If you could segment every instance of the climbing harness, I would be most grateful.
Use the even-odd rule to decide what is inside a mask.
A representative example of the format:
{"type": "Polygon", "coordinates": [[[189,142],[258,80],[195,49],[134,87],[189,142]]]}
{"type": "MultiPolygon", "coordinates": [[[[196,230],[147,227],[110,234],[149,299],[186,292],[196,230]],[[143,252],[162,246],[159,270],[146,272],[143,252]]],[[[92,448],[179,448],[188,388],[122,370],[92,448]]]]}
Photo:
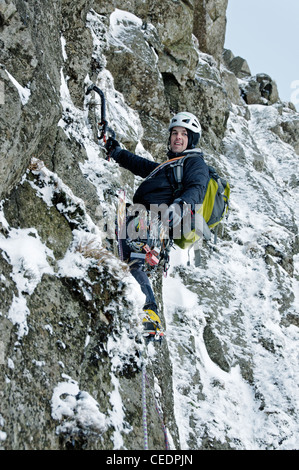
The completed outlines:
{"type": "Polygon", "coordinates": [[[119,248],[119,253],[121,260],[123,255],[123,251],[121,240],[126,240],[126,243],[130,249],[130,259],[127,264],[131,266],[138,261],[143,260],[145,269],[151,271],[159,266],[163,267],[164,276],[166,277],[169,267],[169,253],[170,249],[173,245],[173,241],[166,237],[166,233],[160,221],[157,216],[153,217],[154,221],[150,221],[150,212],[146,211],[140,211],[136,216],[136,209],[125,202],[125,193],[123,189],[118,192],[117,234],[119,248]]]}

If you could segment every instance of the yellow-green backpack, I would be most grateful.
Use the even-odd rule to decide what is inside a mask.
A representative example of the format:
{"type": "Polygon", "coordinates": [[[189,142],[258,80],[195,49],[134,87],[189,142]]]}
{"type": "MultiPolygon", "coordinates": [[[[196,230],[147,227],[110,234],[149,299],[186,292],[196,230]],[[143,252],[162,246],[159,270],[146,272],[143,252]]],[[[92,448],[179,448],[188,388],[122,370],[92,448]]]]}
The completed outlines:
{"type": "MultiPolygon", "coordinates": [[[[207,232],[204,233],[205,238],[209,239],[211,235],[210,229],[213,229],[217,235],[217,227],[227,213],[229,208],[230,186],[226,180],[220,177],[212,166],[208,166],[210,177],[204,199],[202,204],[197,212],[201,214],[207,226],[207,232]]],[[[183,166],[186,158],[195,157],[195,155],[189,154],[174,162],[176,163],[172,164],[174,176],[177,186],[177,192],[182,189],[183,166]]],[[[194,243],[200,239],[200,235],[193,229],[188,234],[184,234],[180,239],[175,239],[174,243],[183,249],[190,248],[194,243]]]]}

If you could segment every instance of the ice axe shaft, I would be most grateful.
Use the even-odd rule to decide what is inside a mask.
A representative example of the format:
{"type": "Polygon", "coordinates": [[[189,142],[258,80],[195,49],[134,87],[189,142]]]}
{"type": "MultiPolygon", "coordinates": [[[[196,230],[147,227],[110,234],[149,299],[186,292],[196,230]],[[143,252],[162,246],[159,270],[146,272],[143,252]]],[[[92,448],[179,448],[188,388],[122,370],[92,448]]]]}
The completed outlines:
{"type": "Polygon", "coordinates": [[[106,133],[108,130],[114,139],[115,137],[115,132],[109,127],[108,126],[108,122],[106,119],[106,105],[105,96],[102,90],[92,83],[87,89],[86,91],[86,95],[90,94],[93,90],[94,91],[99,94],[99,95],[101,99],[101,121],[99,125],[101,129],[101,133],[99,137],[99,140],[103,140],[105,144],[106,142],[106,133]]]}

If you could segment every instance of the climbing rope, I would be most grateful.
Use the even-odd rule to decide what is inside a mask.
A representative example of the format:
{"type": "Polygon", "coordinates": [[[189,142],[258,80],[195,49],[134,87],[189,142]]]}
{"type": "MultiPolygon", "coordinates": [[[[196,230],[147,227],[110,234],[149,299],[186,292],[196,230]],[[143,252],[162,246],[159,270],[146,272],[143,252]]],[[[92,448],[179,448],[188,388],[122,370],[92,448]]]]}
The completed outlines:
{"type": "Polygon", "coordinates": [[[147,416],[146,395],[146,367],[145,362],[143,362],[142,371],[142,397],[143,417],[143,423],[144,443],[144,450],[148,450],[148,441],[147,420],[147,416]]]}
{"type": "Polygon", "coordinates": [[[169,444],[166,427],[163,421],[155,395],[152,389],[148,378],[146,372],[146,366],[145,361],[143,361],[142,368],[142,405],[143,413],[142,411],[143,421],[144,447],[144,450],[148,450],[148,439],[147,418],[147,414],[146,391],[146,385],[148,386],[152,393],[155,404],[155,406],[162,428],[164,436],[165,444],[165,449],[169,451],[169,444]]]}
{"type": "MultiPolygon", "coordinates": [[[[152,390],[153,399],[154,397],[155,406],[158,416],[159,417],[163,432],[164,433],[165,445],[166,450],[169,450],[169,445],[167,433],[166,427],[163,421],[163,419],[160,411],[158,405],[154,392],[152,390]]],[[[145,375],[146,380],[149,388],[150,388],[150,384],[147,375],[145,375]]]]}

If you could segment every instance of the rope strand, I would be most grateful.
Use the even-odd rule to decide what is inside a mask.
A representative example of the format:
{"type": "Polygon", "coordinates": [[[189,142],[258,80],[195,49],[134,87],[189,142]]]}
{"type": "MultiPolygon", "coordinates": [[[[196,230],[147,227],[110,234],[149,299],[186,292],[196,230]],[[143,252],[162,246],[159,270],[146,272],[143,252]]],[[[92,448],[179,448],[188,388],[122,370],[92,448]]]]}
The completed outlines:
{"type": "MultiPolygon", "coordinates": [[[[165,445],[166,450],[169,450],[169,445],[167,433],[167,430],[162,418],[161,413],[159,409],[157,401],[154,393],[152,389],[151,391],[155,402],[155,407],[160,420],[163,432],[164,433],[165,445]]],[[[150,384],[147,375],[145,375],[148,387],[150,388],[150,384]]]]}
{"type": "Polygon", "coordinates": [[[145,362],[143,363],[142,372],[142,396],[143,416],[143,422],[144,442],[144,450],[148,450],[148,440],[147,421],[147,415],[146,396],[146,369],[145,362]]]}
{"type": "Polygon", "coordinates": [[[147,417],[147,413],[146,390],[146,384],[151,391],[154,400],[156,411],[158,415],[160,421],[164,436],[165,444],[165,449],[169,451],[169,444],[167,432],[167,429],[163,421],[163,418],[159,409],[158,403],[154,392],[151,387],[151,385],[146,373],[146,364],[143,359],[142,370],[142,405],[143,411],[142,415],[143,417],[143,423],[144,445],[144,450],[148,450],[148,438],[147,417]]]}

